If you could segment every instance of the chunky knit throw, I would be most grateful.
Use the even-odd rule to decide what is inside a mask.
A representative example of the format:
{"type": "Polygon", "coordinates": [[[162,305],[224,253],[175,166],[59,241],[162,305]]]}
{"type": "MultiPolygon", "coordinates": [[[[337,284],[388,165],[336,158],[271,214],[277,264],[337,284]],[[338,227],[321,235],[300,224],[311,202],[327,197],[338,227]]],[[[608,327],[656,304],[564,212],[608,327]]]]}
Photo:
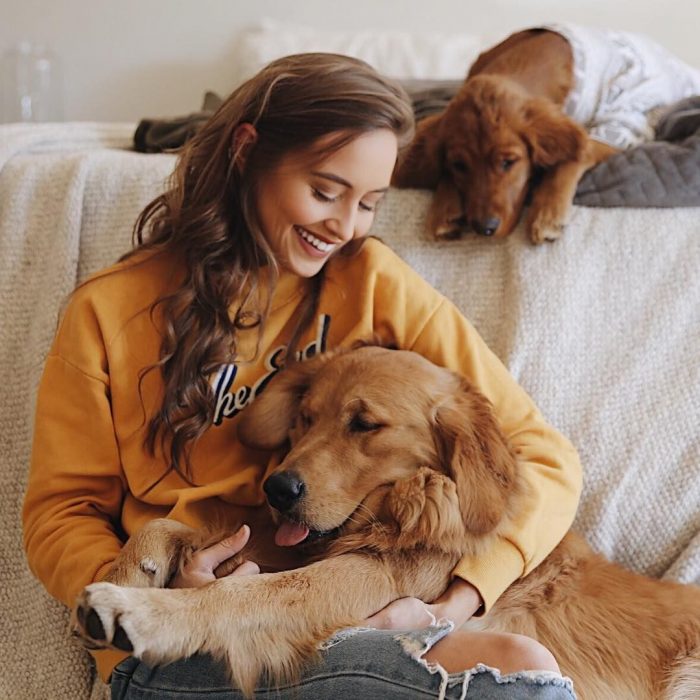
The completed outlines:
{"type": "MultiPolygon", "coordinates": [[[[391,191],[380,209],[374,231],[463,310],[547,416],[579,448],[585,471],[584,493],[576,524],[596,548],[625,565],[648,575],[700,583],[700,223],[700,209],[576,209],[561,241],[540,247],[530,246],[521,228],[503,242],[474,237],[436,244],[422,231],[430,195],[420,191],[391,191]]],[[[88,654],[68,637],[66,609],[50,599],[29,572],[22,553],[20,515],[31,445],[36,387],[62,304],[77,281],[114,260],[129,247],[132,227],[139,210],[162,189],[174,162],[173,155],[139,155],[128,150],[134,128],[133,124],[69,124],[0,127],[0,471],[0,607],[3,670],[0,676],[0,699],[101,698],[106,688],[95,680],[88,654]]]]}

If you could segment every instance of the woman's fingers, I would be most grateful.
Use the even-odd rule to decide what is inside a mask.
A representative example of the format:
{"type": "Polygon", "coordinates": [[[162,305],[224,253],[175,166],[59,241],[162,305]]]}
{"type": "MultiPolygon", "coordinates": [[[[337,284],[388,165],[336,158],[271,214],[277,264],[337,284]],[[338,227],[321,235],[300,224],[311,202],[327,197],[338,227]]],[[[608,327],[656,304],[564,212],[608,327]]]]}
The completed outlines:
{"type": "MultiPolygon", "coordinates": [[[[213,581],[217,578],[217,568],[225,562],[239,553],[246,545],[250,537],[250,528],[244,524],[236,533],[212,545],[194,553],[188,563],[174,575],[168,585],[172,588],[197,587],[213,581]]],[[[232,571],[225,565],[219,569],[218,574],[222,576],[230,572],[237,575],[250,575],[259,573],[259,568],[254,562],[246,560],[232,571]]]]}
{"type": "Polygon", "coordinates": [[[243,525],[236,533],[215,544],[201,550],[195,553],[192,558],[192,562],[197,568],[213,572],[219,564],[240,552],[246,545],[250,537],[250,529],[248,525],[243,525]]]}
{"type": "Polygon", "coordinates": [[[384,608],[365,620],[367,625],[378,629],[420,629],[435,623],[435,617],[431,611],[430,606],[417,598],[407,597],[395,600],[384,608]]]}
{"type": "Polygon", "coordinates": [[[237,567],[230,575],[238,576],[241,575],[254,575],[260,573],[260,568],[254,561],[246,560],[237,567]]]}

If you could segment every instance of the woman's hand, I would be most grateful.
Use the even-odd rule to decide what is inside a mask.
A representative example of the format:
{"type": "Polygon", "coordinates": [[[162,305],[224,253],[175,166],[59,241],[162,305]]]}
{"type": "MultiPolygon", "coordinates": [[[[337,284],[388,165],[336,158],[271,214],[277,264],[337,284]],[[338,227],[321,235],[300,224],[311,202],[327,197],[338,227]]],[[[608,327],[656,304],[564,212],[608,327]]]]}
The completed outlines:
{"type": "Polygon", "coordinates": [[[455,578],[443,595],[429,605],[418,598],[409,597],[397,599],[365,621],[368,626],[380,629],[419,629],[434,623],[441,618],[447,618],[454,622],[455,627],[459,627],[477,612],[483,603],[480,595],[476,588],[462,579],[455,578]]]}
{"type": "MultiPolygon", "coordinates": [[[[250,528],[244,524],[235,534],[215,544],[195,552],[191,559],[183,569],[175,574],[167,586],[173,588],[199,587],[216,579],[215,570],[220,564],[241,551],[248,541],[250,536],[250,528]]],[[[246,560],[228,575],[250,575],[259,573],[259,566],[251,561],[246,560]]]]}

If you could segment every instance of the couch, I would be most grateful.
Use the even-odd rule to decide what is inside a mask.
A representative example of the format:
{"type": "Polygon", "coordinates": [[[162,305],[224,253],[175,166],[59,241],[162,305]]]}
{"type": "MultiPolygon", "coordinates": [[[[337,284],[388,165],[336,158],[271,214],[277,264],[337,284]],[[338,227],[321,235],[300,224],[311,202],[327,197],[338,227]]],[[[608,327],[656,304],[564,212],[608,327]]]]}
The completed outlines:
{"type": "MultiPolygon", "coordinates": [[[[562,240],[538,247],[530,245],[521,227],[504,241],[468,236],[459,241],[435,243],[423,232],[430,192],[391,189],[377,216],[374,231],[442,292],[455,301],[552,422],[577,445],[585,470],[584,492],[575,525],[595,548],[627,567],[646,574],[700,585],[700,209],[600,209],[576,207],[562,240]]],[[[136,213],[162,189],[175,160],[172,155],[141,155],[130,150],[134,124],[73,124],[0,127],[0,448],[0,534],[0,609],[3,670],[0,676],[0,699],[103,698],[106,689],[95,677],[88,654],[68,636],[67,610],[49,598],[29,571],[22,553],[20,515],[31,445],[35,394],[44,358],[55,331],[58,312],[75,284],[128,249],[136,213]]]]}

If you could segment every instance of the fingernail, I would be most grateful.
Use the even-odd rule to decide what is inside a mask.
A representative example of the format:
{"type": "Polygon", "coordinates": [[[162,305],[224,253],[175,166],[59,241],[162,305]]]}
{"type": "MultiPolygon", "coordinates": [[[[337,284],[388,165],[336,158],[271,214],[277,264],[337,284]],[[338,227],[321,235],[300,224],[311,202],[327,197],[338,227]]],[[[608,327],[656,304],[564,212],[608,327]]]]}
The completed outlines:
{"type": "Polygon", "coordinates": [[[240,539],[247,536],[248,525],[244,524],[232,535],[225,539],[226,544],[232,543],[230,544],[236,543],[240,539]]]}
{"type": "Polygon", "coordinates": [[[238,541],[241,537],[243,528],[242,527],[237,531],[231,535],[222,539],[220,543],[225,546],[228,547],[238,546],[238,541]]]}

